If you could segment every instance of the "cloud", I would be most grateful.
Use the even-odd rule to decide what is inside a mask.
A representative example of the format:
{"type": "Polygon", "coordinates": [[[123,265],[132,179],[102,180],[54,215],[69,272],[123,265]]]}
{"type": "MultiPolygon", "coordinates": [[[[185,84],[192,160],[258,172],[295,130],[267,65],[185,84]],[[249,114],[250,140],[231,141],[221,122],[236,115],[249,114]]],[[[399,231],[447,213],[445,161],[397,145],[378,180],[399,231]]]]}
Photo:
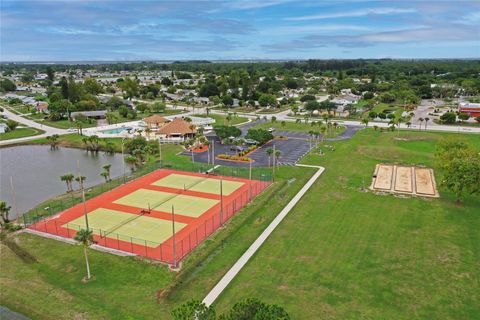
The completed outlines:
{"type": "Polygon", "coordinates": [[[270,50],[285,50],[294,48],[301,49],[331,46],[334,45],[341,47],[363,47],[389,43],[404,43],[427,42],[464,42],[480,40],[480,32],[474,28],[466,28],[465,26],[452,25],[448,26],[435,28],[430,27],[369,33],[357,35],[309,35],[302,38],[293,40],[288,42],[265,45],[264,47],[270,50]]]}
{"type": "Polygon", "coordinates": [[[480,11],[476,11],[478,12],[472,12],[462,17],[458,22],[459,23],[470,25],[476,25],[480,24],[480,11]]]}
{"type": "Polygon", "coordinates": [[[389,7],[380,7],[378,8],[372,8],[362,9],[351,11],[340,12],[312,15],[285,18],[285,20],[292,21],[296,21],[317,20],[337,18],[352,17],[359,17],[373,15],[390,15],[395,14],[412,13],[417,11],[414,9],[395,8],[389,7]]]}
{"type": "Polygon", "coordinates": [[[290,34],[291,33],[295,34],[300,33],[305,33],[333,31],[367,31],[372,29],[368,26],[360,25],[338,24],[326,24],[324,25],[312,25],[290,26],[281,26],[274,28],[266,30],[262,33],[286,34],[286,33],[290,34]]]}
{"type": "Polygon", "coordinates": [[[257,0],[241,0],[239,1],[234,1],[226,2],[226,6],[232,9],[246,10],[253,9],[258,9],[285,4],[289,2],[292,2],[292,0],[265,0],[261,1],[257,0]]]}

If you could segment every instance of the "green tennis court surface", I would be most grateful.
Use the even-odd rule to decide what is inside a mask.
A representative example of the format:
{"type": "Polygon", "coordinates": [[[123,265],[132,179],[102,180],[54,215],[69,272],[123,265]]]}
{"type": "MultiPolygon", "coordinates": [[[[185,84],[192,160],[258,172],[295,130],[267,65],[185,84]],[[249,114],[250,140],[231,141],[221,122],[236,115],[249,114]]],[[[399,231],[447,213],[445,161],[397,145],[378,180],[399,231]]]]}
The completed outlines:
{"type": "MultiPolygon", "coordinates": [[[[172,236],[172,222],[157,218],[150,217],[146,215],[139,216],[133,220],[135,214],[100,208],[88,213],[89,226],[95,234],[100,235],[100,229],[103,235],[106,231],[108,237],[108,232],[112,229],[111,237],[116,238],[118,233],[120,240],[136,243],[137,244],[145,245],[145,239],[148,245],[153,247],[158,245],[172,236]],[[129,222],[119,227],[123,222],[129,222]]],[[[62,226],[70,229],[79,230],[85,227],[85,217],[82,216],[62,226]]],[[[187,225],[186,224],[175,222],[175,229],[177,233],[187,225]]]]}
{"type": "MultiPolygon", "coordinates": [[[[220,180],[206,177],[191,176],[187,175],[177,174],[171,174],[153,183],[151,185],[180,189],[185,189],[193,191],[215,194],[220,195],[220,180]]],[[[222,180],[222,187],[223,195],[229,195],[234,192],[239,188],[245,184],[242,182],[230,181],[226,180],[222,180]]]]}
{"type": "Polygon", "coordinates": [[[113,203],[147,209],[150,207],[153,210],[171,213],[173,205],[175,213],[192,217],[198,217],[217,204],[220,200],[216,200],[178,194],[145,189],[139,189],[115,201],[113,203]]]}

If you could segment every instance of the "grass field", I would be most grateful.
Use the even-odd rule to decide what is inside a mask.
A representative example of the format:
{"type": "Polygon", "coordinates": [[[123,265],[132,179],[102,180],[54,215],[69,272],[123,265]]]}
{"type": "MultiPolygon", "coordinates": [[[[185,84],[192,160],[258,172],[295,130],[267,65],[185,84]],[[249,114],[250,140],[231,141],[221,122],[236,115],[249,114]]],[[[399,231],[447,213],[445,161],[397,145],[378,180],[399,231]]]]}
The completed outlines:
{"type": "Polygon", "coordinates": [[[0,134],[0,141],[3,140],[7,140],[20,138],[38,135],[43,133],[43,131],[38,129],[28,127],[24,127],[22,128],[16,128],[15,130],[0,134]]]}
{"type": "MultiPolygon", "coordinates": [[[[244,117],[240,116],[234,116],[232,113],[231,118],[231,119],[228,123],[226,120],[226,115],[222,115],[210,113],[208,117],[216,120],[215,125],[228,125],[226,124],[233,125],[237,125],[248,121],[248,119],[244,117]]],[[[203,117],[203,115],[198,115],[200,117],[203,117]]],[[[194,116],[198,116],[196,115],[194,115],[194,116]]],[[[207,117],[206,114],[205,117],[207,117]]]]}
{"type": "Polygon", "coordinates": [[[290,168],[281,168],[276,183],[262,193],[253,204],[246,207],[231,219],[223,229],[208,239],[184,260],[182,270],[179,274],[171,272],[164,266],[152,264],[141,259],[122,257],[90,250],[91,267],[95,278],[92,282],[86,285],[80,281],[85,274],[82,248],[52,240],[26,234],[16,235],[15,240],[20,248],[35,256],[39,262],[31,264],[23,261],[9,249],[1,244],[0,256],[2,264],[0,304],[37,319],[170,319],[170,312],[176,306],[191,298],[202,299],[207,292],[258,236],[295,193],[301,188],[313,171],[305,168],[290,168]],[[171,293],[157,304],[156,297],[157,290],[171,288],[171,293]]]}
{"type": "MultiPolygon", "coordinates": [[[[352,140],[327,143],[335,146],[335,151],[324,150],[325,155],[311,154],[302,162],[326,166],[327,170],[268,240],[219,299],[217,307],[221,312],[244,296],[255,296],[267,302],[283,305],[295,319],[477,319],[480,312],[480,234],[479,197],[469,197],[461,207],[455,205],[451,194],[440,189],[441,199],[407,199],[377,195],[359,190],[368,185],[377,162],[427,165],[436,168],[433,157],[436,141],[448,134],[417,132],[378,132],[367,130],[358,132],[352,140]]],[[[224,230],[206,241],[186,259],[181,274],[175,275],[164,268],[132,258],[123,258],[90,250],[94,281],[86,285],[79,281],[85,273],[81,248],[29,235],[20,235],[16,237],[19,246],[35,256],[40,263],[28,264],[2,245],[1,304],[37,319],[102,319],[169,319],[168,314],[174,306],[191,298],[201,299],[246,249],[312,174],[313,170],[293,167],[281,167],[276,183],[259,196],[257,201],[232,218],[224,230]],[[169,287],[171,293],[158,304],[155,300],[155,291],[169,287]]],[[[463,136],[479,148],[480,140],[476,135],[463,136]]],[[[441,173],[436,169],[437,182],[441,173]]]]}
{"type": "MultiPolygon", "coordinates": [[[[334,143],[336,151],[326,151],[326,156],[311,154],[302,162],[326,166],[326,171],[312,189],[286,219],[219,299],[218,308],[223,310],[242,297],[253,295],[268,302],[280,304],[296,319],[477,319],[480,314],[480,220],[480,197],[469,197],[462,206],[456,206],[452,195],[440,188],[441,199],[402,198],[383,196],[361,191],[362,185],[368,186],[376,163],[420,164],[435,168],[433,154],[436,142],[445,134],[430,133],[402,132],[399,136],[406,141],[396,139],[398,134],[369,131],[360,131],[352,141],[334,143]]],[[[463,136],[480,149],[480,139],[475,135],[463,136]]],[[[441,180],[437,169],[437,182],[441,180]]]]}

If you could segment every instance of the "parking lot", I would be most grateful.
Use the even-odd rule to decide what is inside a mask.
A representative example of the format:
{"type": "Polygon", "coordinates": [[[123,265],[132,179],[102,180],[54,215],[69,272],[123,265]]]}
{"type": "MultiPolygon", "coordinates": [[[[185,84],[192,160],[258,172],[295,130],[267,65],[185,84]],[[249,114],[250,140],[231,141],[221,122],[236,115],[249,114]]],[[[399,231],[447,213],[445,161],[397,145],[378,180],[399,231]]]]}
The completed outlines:
{"type": "MultiPolygon", "coordinates": [[[[276,139],[269,142],[259,148],[248,155],[248,157],[254,160],[251,166],[260,167],[265,167],[269,165],[269,159],[266,150],[271,147],[281,151],[281,155],[278,160],[279,164],[284,165],[293,165],[303,158],[310,150],[311,147],[314,147],[314,143],[310,143],[308,139],[310,135],[299,132],[294,132],[278,131],[274,134],[279,135],[286,136],[286,139],[276,139]]],[[[237,153],[231,147],[231,145],[225,145],[221,144],[217,137],[213,136],[207,137],[210,141],[215,143],[214,147],[216,157],[220,154],[228,154],[233,155],[237,153]]],[[[248,163],[237,162],[215,159],[215,164],[231,166],[249,166],[248,163]]],[[[209,157],[208,152],[204,152],[202,153],[194,153],[193,157],[195,161],[208,163],[209,157]]],[[[184,152],[181,154],[192,157],[190,152],[184,152]]],[[[210,153],[210,162],[212,157],[210,153]]]]}

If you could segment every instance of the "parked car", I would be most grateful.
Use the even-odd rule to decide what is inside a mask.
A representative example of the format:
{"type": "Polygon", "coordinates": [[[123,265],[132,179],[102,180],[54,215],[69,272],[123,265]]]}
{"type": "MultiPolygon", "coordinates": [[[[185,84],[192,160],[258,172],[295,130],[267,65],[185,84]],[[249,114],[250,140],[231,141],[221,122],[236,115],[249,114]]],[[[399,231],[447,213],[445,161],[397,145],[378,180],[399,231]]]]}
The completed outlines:
{"type": "Polygon", "coordinates": [[[69,128],[68,127],[67,132],[76,132],[79,130],[76,128],[69,128]]]}
{"type": "Polygon", "coordinates": [[[244,151],[244,148],[241,146],[233,145],[230,147],[230,151],[240,152],[244,151]]]}
{"type": "Polygon", "coordinates": [[[275,128],[270,128],[267,130],[271,133],[273,133],[275,130],[275,128]]]}

